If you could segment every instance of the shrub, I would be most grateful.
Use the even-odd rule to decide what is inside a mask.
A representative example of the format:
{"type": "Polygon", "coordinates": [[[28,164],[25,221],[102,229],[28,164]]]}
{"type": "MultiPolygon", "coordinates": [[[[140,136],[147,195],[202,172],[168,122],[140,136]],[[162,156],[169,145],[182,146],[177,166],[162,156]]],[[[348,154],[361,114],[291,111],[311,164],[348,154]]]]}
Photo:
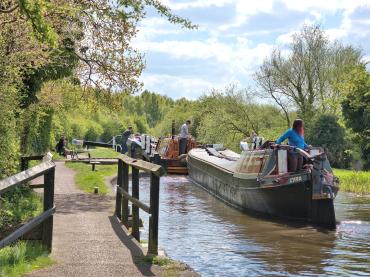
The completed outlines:
{"type": "Polygon", "coordinates": [[[326,151],[329,159],[333,166],[338,167],[343,167],[345,158],[344,151],[346,148],[345,136],[345,132],[344,128],[340,126],[338,122],[336,117],[332,115],[324,115],[317,116],[317,119],[313,122],[312,127],[309,131],[308,136],[308,142],[315,146],[319,146],[323,147],[326,151]]]}

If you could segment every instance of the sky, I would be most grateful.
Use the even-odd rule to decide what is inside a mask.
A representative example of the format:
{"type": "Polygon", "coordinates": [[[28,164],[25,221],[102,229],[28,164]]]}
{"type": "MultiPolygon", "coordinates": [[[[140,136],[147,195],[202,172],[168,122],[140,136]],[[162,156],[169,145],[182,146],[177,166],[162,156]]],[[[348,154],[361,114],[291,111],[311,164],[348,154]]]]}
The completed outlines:
{"type": "Polygon", "coordinates": [[[133,42],[133,46],[145,54],[146,66],[141,78],[144,84],[144,88],[177,99],[183,97],[194,99],[214,89],[221,89],[231,84],[237,85],[241,88],[255,88],[253,74],[276,46],[286,48],[291,40],[291,35],[300,30],[304,24],[320,24],[330,40],[340,40],[345,44],[350,43],[355,46],[363,48],[364,58],[370,61],[370,0],[307,0],[187,0],[162,0],[161,2],[170,7],[175,14],[188,18],[195,24],[199,25],[198,30],[188,30],[168,22],[153,11],[148,9],[148,16],[140,23],[138,35],[133,42]]]}

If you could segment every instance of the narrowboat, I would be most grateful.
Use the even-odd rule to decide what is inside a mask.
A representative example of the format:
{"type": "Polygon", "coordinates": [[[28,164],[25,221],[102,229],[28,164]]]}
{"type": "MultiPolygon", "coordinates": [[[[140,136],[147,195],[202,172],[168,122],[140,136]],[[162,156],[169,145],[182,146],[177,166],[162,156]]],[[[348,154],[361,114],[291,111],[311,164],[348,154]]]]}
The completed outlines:
{"type": "Polygon", "coordinates": [[[187,160],[190,179],[218,198],[243,211],[267,216],[272,218],[303,221],[329,228],[335,228],[336,224],[334,205],[334,200],[339,188],[339,180],[334,175],[326,155],[321,148],[314,148],[309,152],[286,145],[276,145],[272,142],[266,142],[260,149],[243,152],[239,154],[227,149],[221,150],[210,148],[195,148],[188,153],[187,160]],[[288,153],[292,151],[303,156],[304,162],[303,168],[296,172],[289,172],[288,165],[288,153]]]}
{"type": "MultiPolygon", "coordinates": [[[[156,146],[155,151],[159,156],[159,163],[164,167],[168,174],[187,174],[188,172],[187,164],[186,159],[187,155],[186,153],[181,155],[179,153],[180,150],[179,145],[179,140],[178,136],[168,137],[160,138],[156,146]]],[[[187,148],[186,152],[187,152],[196,147],[196,142],[193,138],[189,138],[187,142],[187,148]]]]}

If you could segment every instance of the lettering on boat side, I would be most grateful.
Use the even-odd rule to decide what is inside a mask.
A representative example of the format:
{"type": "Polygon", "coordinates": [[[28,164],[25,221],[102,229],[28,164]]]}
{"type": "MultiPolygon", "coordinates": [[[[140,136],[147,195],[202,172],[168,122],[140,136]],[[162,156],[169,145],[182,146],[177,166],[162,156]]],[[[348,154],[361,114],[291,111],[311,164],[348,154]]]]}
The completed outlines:
{"type": "Polygon", "coordinates": [[[302,180],[302,176],[294,176],[296,177],[292,177],[289,179],[289,183],[294,183],[303,181],[302,180]]]}

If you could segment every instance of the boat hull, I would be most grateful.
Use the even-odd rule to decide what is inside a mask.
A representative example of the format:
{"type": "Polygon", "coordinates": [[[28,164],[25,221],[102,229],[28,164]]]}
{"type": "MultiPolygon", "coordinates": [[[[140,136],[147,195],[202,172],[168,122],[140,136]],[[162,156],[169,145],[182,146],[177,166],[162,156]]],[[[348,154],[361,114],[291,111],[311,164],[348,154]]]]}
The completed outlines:
{"type": "Polygon", "coordinates": [[[205,161],[197,159],[189,155],[187,159],[188,160],[189,178],[194,182],[219,199],[245,212],[257,214],[277,219],[283,219],[310,222],[311,224],[318,225],[329,228],[335,228],[336,224],[334,210],[333,199],[317,200],[312,200],[312,182],[311,184],[309,173],[303,173],[291,176],[290,178],[302,180],[301,182],[286,182],[282,184],[262,185],[254,178],[246,179],[235,177],[233,172],[219,168],[205,161]]]}
{"type": "Polygon", "coordinates": [[[189,177],[196,183],[218,198],[239,209],[246,211],[251,211],[267,215],[276,216],[283,218],[291,218],[303,220],[308,219],[310,214],[311,195],[312,193],[309,182],[303,183],[298,183],[269,187],[265,187],[261,188],[256,180],[234,178],[233,174],[216,168],[188,157],[189,177]]]}

